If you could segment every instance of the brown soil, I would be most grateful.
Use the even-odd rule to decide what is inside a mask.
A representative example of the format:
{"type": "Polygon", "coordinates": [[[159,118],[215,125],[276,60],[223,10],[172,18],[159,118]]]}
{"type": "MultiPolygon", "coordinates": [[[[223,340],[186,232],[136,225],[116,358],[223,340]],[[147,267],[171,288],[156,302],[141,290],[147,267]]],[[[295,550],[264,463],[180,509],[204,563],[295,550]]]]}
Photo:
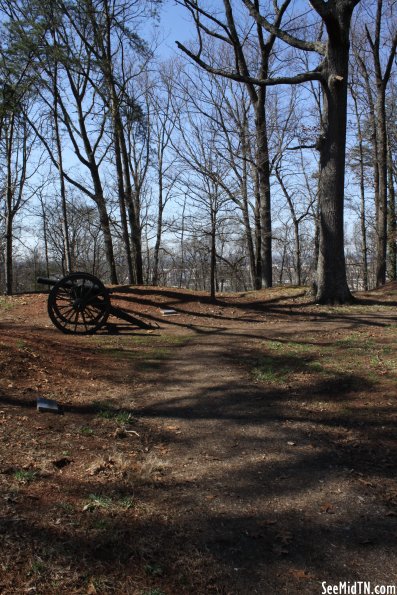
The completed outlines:
{"type": "Polygon", "coordinates": [[[397,286],[389,285],[380,291],[360,295],[356,304],[344,307],[320,307],[312,304],[302,289],[292,288],[222,296],[212,305],[203,294],[166,288],[114,287],[111,301],[159,327],[147,332],[112,318],[105,329],[90,337],[63,335],[48,320],[44,293],[0,299],[0,592],[45,594],[106,593],[151,595],[321,593],[323,580],[328,586],[344,581],[371,581],[372,586],[397,584],[397,493],[396,470],[397,286]],[[64,415],[37,412],[37,397],[53,398],[63,407],[64,415]],[[177,315],[167,317],[160,315],[163,307],[176,309],[177,315]]]}

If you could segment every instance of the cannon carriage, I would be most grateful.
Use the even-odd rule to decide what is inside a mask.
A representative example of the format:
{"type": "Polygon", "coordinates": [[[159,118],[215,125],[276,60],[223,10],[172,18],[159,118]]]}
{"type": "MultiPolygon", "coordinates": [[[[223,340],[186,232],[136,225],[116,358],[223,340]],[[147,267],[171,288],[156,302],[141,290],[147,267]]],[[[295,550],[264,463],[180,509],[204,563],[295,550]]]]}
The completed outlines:
{"type": "Polygon", "coordinates": [[[38,277],[37,282],[51,287],[48,298],[47,307],[49,316],[54,325],[64,333],[86,335],[95,333],[106,325],[109,315],[111,315],[146,329],[154,328],[152,326],[119,308],[112,305],[110,298],[111,291],[96,276],[83,272],[74,272],[60,279],[38,277]]]}

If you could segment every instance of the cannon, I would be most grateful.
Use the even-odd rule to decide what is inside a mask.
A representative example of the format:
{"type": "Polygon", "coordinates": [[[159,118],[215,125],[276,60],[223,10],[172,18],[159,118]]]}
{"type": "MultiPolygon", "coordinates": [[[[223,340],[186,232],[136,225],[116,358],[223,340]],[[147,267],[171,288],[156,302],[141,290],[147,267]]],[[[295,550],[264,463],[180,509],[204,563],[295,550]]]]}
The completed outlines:
{"type": "Polygon", "coordinates": [[[105,325],[109,316],[112,315],[143,328],[149,329],[154,327],[135,317],[120,308],[112,306],[110,299],[111,292],[96,276],[83,272],[74,272],[60,279],[37,277],[37,283],[52,286],[48,296],[47,308],[50,319],[57,328],[65,333],[86,335],[95,333],[105,325]]]}

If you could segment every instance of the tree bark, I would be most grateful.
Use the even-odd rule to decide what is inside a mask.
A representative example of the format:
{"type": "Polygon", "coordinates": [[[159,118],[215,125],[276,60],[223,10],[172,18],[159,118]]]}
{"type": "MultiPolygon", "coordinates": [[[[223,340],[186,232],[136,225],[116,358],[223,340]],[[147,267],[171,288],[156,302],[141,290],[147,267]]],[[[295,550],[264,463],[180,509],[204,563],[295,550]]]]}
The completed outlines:
{"type": "Polygon", "coordinates": [[[396,201],[394,181],[392,155],[390,145],[388,147],[388,184],[389,194],[388,217],[388,244],[389,248],[388,275],[389,280],[394,281],[397,279],[397,232],[396,209],[396,201]]]}
{"type": "Polygon", "coordinates": [[[211,213],[211,240],[210,263],[210,298],[211,302],[216,302],[216,235],[217,229],[216,212],[212,210],[211,213]]]}
{"type": "MultiPolygon", "coordinates": [[[[57,165],[59,174],[59,178],[61,199],[62,225],[62,229],[64,249],[64,257],[66,270],[68,273],[72,271],[72,262],[69,238],[67,205],[66,196],[66,190],[64,174],[62,146],[59,125],[59,119],[58,108],[59,104],[58,95],[58,64],[55,62],[53,80],[53,108],[54,128],[57,153],[57,165]]],[[[54,31],[52,35],[54,46],[56,45],[56,36],[54,31]]]]}
{"type": "Polygon", "coordinates": [[[377,158],[377,164],[379,179],[379,188],[376,218],[376,286],[379,287],[385,284],[386,280],[387,231],[387,144],[386,121],[385,96],[385,90],[383,81],[377,81],[376,118],[377,158]]]}
{"type": "Polygon", "coordinates": [[[162,165],[162,161],[160,157],[160,161],[158,167],[158,204],[157,215],[156,238],[153,257],[153,265],[152,284],[157,287],[159,280],[159,257],[162,233],[163,221],[163,212],[164,208],[163,199],[163,184],[162,165]]]}
{"type": "Polygon", "coordinates": [[[113,116],[114,130],[114,148],[116,168],[118,192],[118,198],[121,222],[122,235],[127,263],[128,279],[130,284],[134,283],[134,272],[128,227],[125,196],[123,178],[123,171],[120,147],[120,141],[117,127],[115,124],[115,119],[113,116]]]}
{"type": "Polygon", "coordinates": [[[367,240],[366,217],[366,202],[365,191],[364,168],[364,161],[363,138],[361,125],[356,94],[352,91],[352,96],[354,104],[357,126],[359,157],[359,169],[360,191],[360,215],[361,237],[362,270],[363,282],[363,288],[366,292],[368,289],[368,255],[367,240]]]}
{"type": "Polygon", "coordinates": [[[272,238],[271,213],[270,179],[269,156],[266,119],[265,111],[266,93],[266,87],[261,87],[258,92],[258,100],[255,106],[255,118],[257,141],[257,161],[260,201],[261,246],[261,275],[262,287],[267,288],[272,287],[272,238]]]}
{"type": "Polygon", "coordinates": [[[347,114],[348,64],[349,60],[349,37],[351,10],[344,9],[341,2],[332,17],[327,23],[328,35],[327,60],[323,68],[322,84],[324,93],[324,107],[323,132],[319,140],[320,162],[319,201],[319,253],[317,269],[317,285],[316,302],[324,304],[346,303],[353,300],[347,283],[344,247],[344,204],[345,158],[347,114]]]}

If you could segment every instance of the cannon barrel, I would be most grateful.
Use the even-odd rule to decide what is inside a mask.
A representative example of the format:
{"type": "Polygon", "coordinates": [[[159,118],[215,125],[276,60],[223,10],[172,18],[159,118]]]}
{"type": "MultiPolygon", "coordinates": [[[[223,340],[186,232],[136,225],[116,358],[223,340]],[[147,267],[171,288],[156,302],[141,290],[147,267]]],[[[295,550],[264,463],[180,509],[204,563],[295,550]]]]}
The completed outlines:
{"type": "MultiPolygon", "coordinates": [[[[38,284],[43,284],[51,286],[55,286],[56,284],[61,282],[63,286],[69,289],[78,288],[79,286],[79,281],[84,280],[84,277],[78,276],[82,274],[78,273],[72,275],[75,279],[70,276],[62,278],[55,278],[39,277],[36,279],[38,284]]],[[[98,293],[99,292],[96,284],[101,282],[95,277],[86,279],[86,286],[94,286],[96,290],[94,293],[98,293]]],[[[86,277],[90,276],[87,273],[86,277]]],[[[85,281],[82,282],[85,283],[85,281]]]]}
{"type": "Polygon", "coordinates": [[[59,279],[52,278],[38,277],[37,279],[37,283],[42,284],[53,286],[57,283],[58,283],[59,279]]]}

